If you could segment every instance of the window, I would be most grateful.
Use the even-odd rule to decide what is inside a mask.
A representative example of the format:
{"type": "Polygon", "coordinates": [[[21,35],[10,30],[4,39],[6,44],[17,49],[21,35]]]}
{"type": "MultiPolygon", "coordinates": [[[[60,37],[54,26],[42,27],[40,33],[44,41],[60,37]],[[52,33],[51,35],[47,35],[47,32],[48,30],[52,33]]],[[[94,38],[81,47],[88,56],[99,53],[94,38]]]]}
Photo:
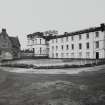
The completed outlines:
{"type": "Polygon", "coordinates": [[[90,52],[86,52],[86,58],[90,58],[90,52]]]}
{"type": "Polygon", "coordinates": [[[70,49],[69,48],[69,45],[66,45],[66,50],[70,49]]]}
{"type": "Polygon", "coordinates": [[[58,50],[58,46],[56,46],[56,50],[58,50]]]}
{"type": "Polygon", "coordinates": [[[52,52],[54,50],[54,46],[52,46],[52,52]]]}
{"type": "Polygon", "coordinates": [[[99,41],[96,41],[96,48],[99,48],[99,41]]]}
{"type": "Polygon", "coordinates": [[[86,36],[87,39],[89,39],[89,33],[87,33],[86,36]]]}
{"type": "Polygon", "coordinates": [[[89,49],[89,42],[86,43],[86,48],[89,49]]]}
{"type": "Polygon", "coordinates": [[[40,54],[42,54],[42,48],[40,48],[40,54]]]}
{"type": "Polygon", "coordinates": [[[62,51],[64,47],[63,46],[62,44],[61,47],[62,51]]]}
{"type": "Polygon", "coordinates": [[[34,40],[32,40],[32,44],[34,44],[34,40]]]}
{"type": "Polygon", "coordinates": [[[98,36],[99,38],[99,32],[95,32],[97,38],[98,36]]]}
{"type": "Polygon", "coordinates": [[[79,39],[80,41],[82,37],[80,36],[82,35],[79,35],[79,39]]]}
{"type": "Polygon", "coordinates": [[[58,57],[58,53],[56,53],[56,59],[58,57]]]}
{"type": "Polygon", "coordinates": [[[35,50],[33,47],[33,52],[34,54],[35,50]]]}
{"type": "Polygon", "coordinates": [[[74,48],[74,44],[71,45],[73,51],[74,48]]]}
{"type": "Polygon", "coordinates": [[[83,44],[79,43],[79,49],[82,49],[82,45],[83,44]]]}
{"type": "Polygon", "coordinates": [[[1,45],[4,47],[6,47],[6,44],[4,43],[1,45]]]}
{"type": "Polygon", "coordinates": [[[74,39],[74,37],[72,35],[71,38],[72,42],[74,39]]]}

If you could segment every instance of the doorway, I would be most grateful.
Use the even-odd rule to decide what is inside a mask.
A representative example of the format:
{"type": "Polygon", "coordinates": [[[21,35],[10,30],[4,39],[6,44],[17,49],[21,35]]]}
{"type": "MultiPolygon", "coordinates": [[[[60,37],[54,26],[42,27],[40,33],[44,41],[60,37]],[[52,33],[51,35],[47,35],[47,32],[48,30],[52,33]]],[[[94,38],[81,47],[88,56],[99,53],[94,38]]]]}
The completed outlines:
{"type": "Polygon", "coordinates": [[[96,52],[96,59],[99,59],[99,52],[96,52]]]}

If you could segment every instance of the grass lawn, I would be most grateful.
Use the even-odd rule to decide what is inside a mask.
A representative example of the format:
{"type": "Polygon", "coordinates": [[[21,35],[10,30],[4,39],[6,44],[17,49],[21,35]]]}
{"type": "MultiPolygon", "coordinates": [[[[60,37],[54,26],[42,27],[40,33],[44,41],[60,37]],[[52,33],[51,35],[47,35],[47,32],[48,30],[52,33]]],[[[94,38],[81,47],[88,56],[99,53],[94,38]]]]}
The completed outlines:
{"type": "Polygon", "coordinates": [[[21,73],[23,74],[17,73],[13,73],[5,71],[0,70],[0,105],[105,105],[105,70],[103,69],[99,71],[88,72],[84,72],[77,74],[73,75],[67,74],[29,74],[21,73]]]}

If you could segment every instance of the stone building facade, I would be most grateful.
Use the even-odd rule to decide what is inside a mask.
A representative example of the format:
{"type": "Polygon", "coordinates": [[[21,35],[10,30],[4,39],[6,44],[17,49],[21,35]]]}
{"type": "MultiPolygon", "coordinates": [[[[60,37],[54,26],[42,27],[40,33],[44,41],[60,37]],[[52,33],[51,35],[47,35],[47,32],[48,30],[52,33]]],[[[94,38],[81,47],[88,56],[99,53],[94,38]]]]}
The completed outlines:
{"type": "MultiPolygon", "coordinates": [[[[71,58],[88,59],[98,59],[105,58],[105,24],[102,24],[98,27],[94,27],[78,31],[74,32],[68,33],[67,32],[62,35],[56,35],[48,38],[48,36],[44,38],[42,35],[42,40],[44,40],[44,42],[48,41],[47,42],[47,43],[48,44],[44,43],[44,47],[43,44],[41,44],[42,48],[45,48],[43,49],[47,51],[45,51],[49,58],[71,58]]],[[[31,40],[29,38],[28,40],[34,43],[34,39],[33,37],[31,40]]],[[[34,44],[34,48],[41,48],[35,44],[34,44]]],[[[41,39],[38,36],[36,37],[39,39],[41,39]]]]}
{"type": "Polygon", "coordinates": [[[31,52],[32,50],[34,54],[34,57],[48,57],[48,46],[45,36],[42,34],[44,33],[38,32],[35,33],[27,35],[28,43],[28,48],[31,52]]]}
{"type": "Polygon", "coordinates": [[[2,29],[2,32],[0,34],[0,60],[10,60],[16,58],[20,58],[20,43],[18,39],[18,37],[12,37],[8,36],[7,31],[6,33],[6,29],[2,29]]]}

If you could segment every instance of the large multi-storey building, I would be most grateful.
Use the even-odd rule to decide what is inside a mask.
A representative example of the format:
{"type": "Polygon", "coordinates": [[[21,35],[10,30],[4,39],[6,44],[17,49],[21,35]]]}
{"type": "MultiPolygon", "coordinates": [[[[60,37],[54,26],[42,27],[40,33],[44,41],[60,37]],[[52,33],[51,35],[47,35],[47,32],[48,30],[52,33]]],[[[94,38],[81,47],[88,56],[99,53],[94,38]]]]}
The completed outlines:
{"type": "MultiPolygon", "coordinates": [[[[46,45],[44,42],[44,47],[42,43],[41,45],[43,49],[44,48],[45,51],[49,58],[79,58],[83,59],[81,58],[94,59],[105,58],[105,24],[101,24],[100,27],[95,27],[91,28],[78,31],[69,33],[65,32],[65,34],[64,35],[60,35],[52,36],[48,38],[44,37],[41,39],[44,40],[46,42],[48,43],[46,45]]],[[[40,47],[36,45],[38,44],[34,44],[34,48],[40,48],[40,47]]],[[[33,39],[34,41],[34,38],[30,39],[32,40],[28,39],[28,40],[32,42],[33,39]]],[[[30,34],[28,37],[31,36],[30,34]]]]}
{"type": "Polygon", "coordinates": [[[36,57],[48,57],[48,46],[45,36],[43,36],[43,33],[39,32],[38,32],[31,34],[27,35],[28,43],[28,49],[32,51],[33,51],[33,55],[36,57]]]}

